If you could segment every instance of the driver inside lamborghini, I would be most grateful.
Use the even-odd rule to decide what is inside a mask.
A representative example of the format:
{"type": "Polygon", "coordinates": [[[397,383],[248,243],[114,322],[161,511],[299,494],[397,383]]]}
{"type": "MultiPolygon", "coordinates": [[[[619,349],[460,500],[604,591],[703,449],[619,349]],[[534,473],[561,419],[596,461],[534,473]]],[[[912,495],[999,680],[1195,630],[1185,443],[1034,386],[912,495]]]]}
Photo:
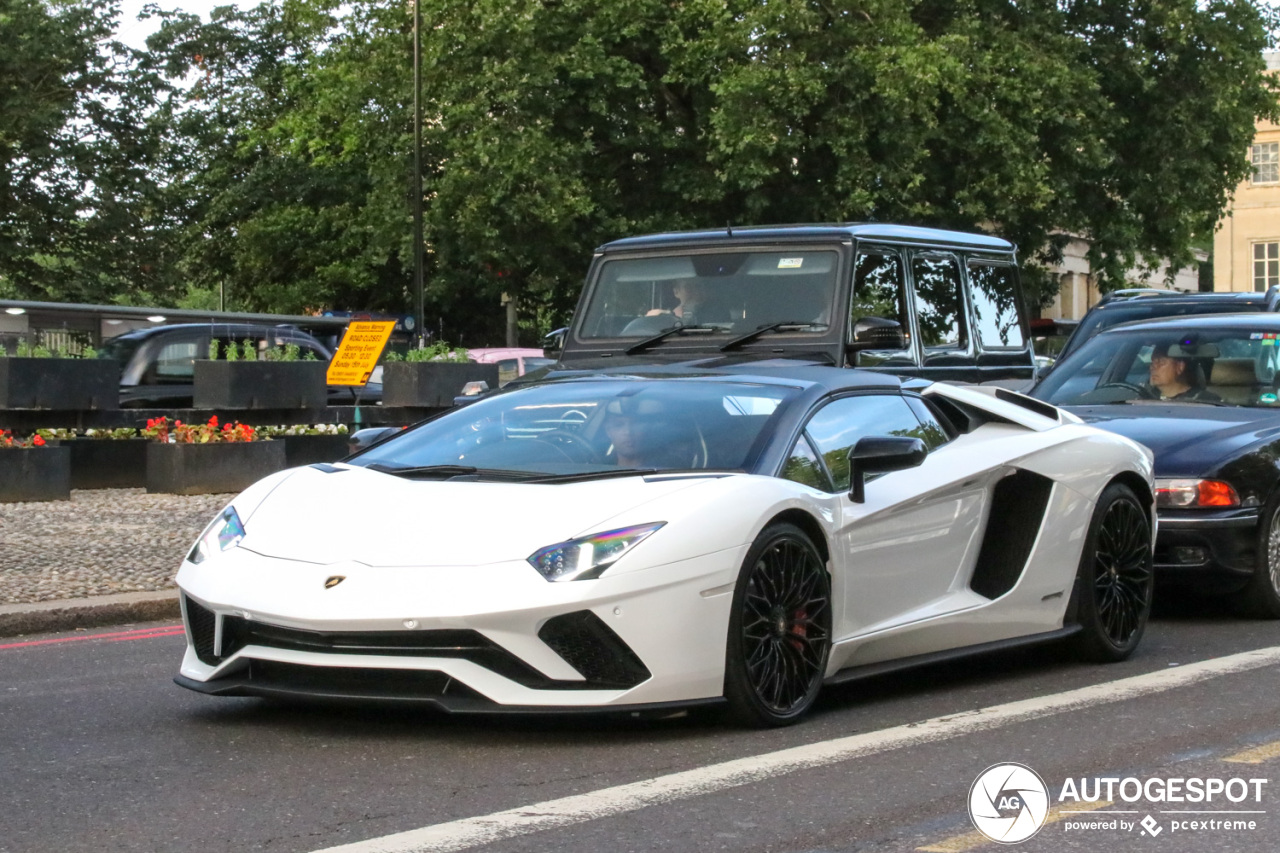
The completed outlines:
{"type": "Polygon", "coordinates": [[[674,469],[705,467],[705,454],[698,430],[687,414],[671,410],[663,401],[650,398],[624,397],[609,401],[602,427],[611,445],[607,455],[620,468],[651,468],[674,469]]]}

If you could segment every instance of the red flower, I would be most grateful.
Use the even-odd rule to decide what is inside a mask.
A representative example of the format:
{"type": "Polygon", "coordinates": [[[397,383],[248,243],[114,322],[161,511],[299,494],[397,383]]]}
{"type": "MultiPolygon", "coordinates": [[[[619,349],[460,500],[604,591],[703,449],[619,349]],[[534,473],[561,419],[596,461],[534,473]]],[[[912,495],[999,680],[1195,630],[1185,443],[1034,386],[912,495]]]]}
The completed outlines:
{"type": "Polygon", "coordinates": [[[218,424],[218,419],[216,415],[209,417],[208,425],[212,427],[217,428],[218,424]]]}
{"type": "Polygon", "coordinates": [[[44,446],[46,442],[43,437],[37,434],[33,437],[32,442],[33,445],[38,447],[40,446],[44,446]]]}

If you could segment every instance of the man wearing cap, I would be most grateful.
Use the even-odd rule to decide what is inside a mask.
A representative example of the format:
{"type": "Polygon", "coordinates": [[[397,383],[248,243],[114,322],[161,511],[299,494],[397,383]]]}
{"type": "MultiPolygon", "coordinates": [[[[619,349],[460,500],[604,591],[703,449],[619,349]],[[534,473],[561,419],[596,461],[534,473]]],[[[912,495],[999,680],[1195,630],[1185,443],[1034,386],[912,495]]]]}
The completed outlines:
{"type": "Polygon", "coordinates": [[[1149,370],[1149,384],[1159,399],[1213,402],[1221,401],[1219,397],[1205,389],[1200,369],[1193,361],[1185,356],[1181,347],[1175,344],[1171,347],[1167,345],[1156,346],[1153,350],[1149,370]]]}

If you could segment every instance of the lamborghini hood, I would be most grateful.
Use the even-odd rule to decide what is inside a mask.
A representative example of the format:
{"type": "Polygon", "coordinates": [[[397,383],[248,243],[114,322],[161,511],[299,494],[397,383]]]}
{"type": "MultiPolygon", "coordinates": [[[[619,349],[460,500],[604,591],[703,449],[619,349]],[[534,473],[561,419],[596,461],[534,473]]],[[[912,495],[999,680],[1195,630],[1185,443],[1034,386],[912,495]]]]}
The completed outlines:
{"type": "Polygon", "coordinates": [[[351,561],[373,566],[474,566],[525,558],[542,547],[605,529],[597,526],[623,513],[653,503],[653,515],[636,522],[668,521],[660,515],[661,498],[707,481],[697,477],[630,477],[561,484],[411,480],[362,468],[336,467],[327,472],[316,468],[301,468],[284,479],[258,507],[241,516],[247,533],[240,547],[265,556],[325,565],[351,561]]]}

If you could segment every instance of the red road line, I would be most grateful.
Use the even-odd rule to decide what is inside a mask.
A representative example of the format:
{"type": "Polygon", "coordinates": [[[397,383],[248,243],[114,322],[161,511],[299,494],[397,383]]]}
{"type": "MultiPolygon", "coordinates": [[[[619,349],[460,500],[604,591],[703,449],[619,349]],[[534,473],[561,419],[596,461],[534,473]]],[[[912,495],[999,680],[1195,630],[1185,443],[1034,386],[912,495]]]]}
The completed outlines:
{"type": "Polygon", "coordinates": [[[183,633],[183,627],[181,623],[174,625],[168,625],[145,629],[135,629],[130,631],[95,634],[4,644],[0,644],[0,650],[44,645],[93,640],[121,641],[156,637],[173,636],[183,633]]]}

